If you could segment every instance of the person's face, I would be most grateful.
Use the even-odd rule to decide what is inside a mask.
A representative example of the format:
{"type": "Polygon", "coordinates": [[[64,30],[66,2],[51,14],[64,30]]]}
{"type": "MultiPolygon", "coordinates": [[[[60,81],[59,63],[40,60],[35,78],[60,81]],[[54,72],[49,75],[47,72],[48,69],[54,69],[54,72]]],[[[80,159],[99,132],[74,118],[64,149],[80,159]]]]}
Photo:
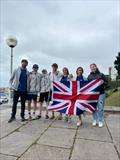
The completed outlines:
{"type": "Polygon", "coordinates": [[[63,75],[68,75],[68,73],[66,69],[63,69],[63,75]]]}
{"type": "Polygon", "coordinates": [[[77,76],[81,76],[83,73],[82,69],[79,68],[77,71],[77,76]]]}
{"type": "Polygon", "coordinates": [[[57,71],[57,68],[53,66],[52,67],[52,71],[55,72],[57,71]]]}
{"type": "Polygon", "coordinates": [[[26,68],[28,64],[29,63],[23,62],[21,64],[22,68],[26,68]]]}
{"type": "Polygon", "coordinates": [[[42,72],[43,76],[46,76],[47,74],[47,72],[42,72]]]}
{"type": "Polygon", "coordinates": [[[38,68],[33,68],[33,72],[37,72],[38,70],[38,68]]]}
{"type": "Polygon", "coordinates": [[[91,72],[95,73],[97,69],[96,65],[90,65],[91,72]]]}

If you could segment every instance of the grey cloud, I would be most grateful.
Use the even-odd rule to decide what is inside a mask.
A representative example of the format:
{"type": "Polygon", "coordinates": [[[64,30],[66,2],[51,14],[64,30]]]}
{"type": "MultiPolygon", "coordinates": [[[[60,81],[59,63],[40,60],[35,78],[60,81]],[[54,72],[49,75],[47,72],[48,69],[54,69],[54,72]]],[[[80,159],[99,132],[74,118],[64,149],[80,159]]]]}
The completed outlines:
{"type": "MultiPolygon", "coordinates": [[[[61,70],[64,65],[71,69],[69,70],[74,73],[76,68],[80,65],[84,67],[86,76],[89,72],[89,65],[92,61],[98,64],[103,72],[107,73],[108,67],[112,65],[115,57],[120,48],[119,42],[119,38],[118,31],[119,33],[118,22],[120,13],[117,7],[118,3],[117,1],[85,1],[35,1],[31,0],[29,1],[9,0],[2,1],[1,10],[1,54],[1,68],[3,77],[9,77],[8,71],[10,64],[10,50],[7,46],[5,40],[9,35],[15,35],[18,40],[18,44],[14,50],[14,68],[17,67],[20,62],[21,58],[25,57],[29,59],[29,64],[28,68],[31,69],[33,63],[37,63],[40,65],[40,69],[44,68],[51,69],[50,64],[56,61],[59,65],[61,70]]],[[[7,85],[9,82],[5,81],[1,83],[7,85]]]]}

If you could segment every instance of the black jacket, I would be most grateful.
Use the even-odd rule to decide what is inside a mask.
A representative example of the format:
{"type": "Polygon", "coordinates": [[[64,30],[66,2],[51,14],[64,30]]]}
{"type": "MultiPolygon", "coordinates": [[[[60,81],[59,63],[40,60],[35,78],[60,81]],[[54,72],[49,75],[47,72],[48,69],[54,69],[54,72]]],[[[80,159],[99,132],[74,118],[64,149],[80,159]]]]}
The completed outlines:
{"type": "Polygon", "coordinates": [[[109,83],[108,82],[105,76],[105,75],[98,70],[94,73],[92,71],[88,76],[88,80],[101,79],[105,82],[104,83],[101,87],[100,94],[103,94],[105,91],[104,92],[105,88],[104,90],[105,86],[109,83]]]}

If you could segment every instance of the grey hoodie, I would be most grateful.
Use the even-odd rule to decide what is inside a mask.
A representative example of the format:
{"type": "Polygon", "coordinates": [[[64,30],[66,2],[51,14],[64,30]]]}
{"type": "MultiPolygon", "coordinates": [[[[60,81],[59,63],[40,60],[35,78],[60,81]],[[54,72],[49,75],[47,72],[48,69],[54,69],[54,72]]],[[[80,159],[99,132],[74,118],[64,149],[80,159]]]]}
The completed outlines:
{"type": "Polygon", "coordinates": [[[41,88],[40,93],[49,92],[51,87],[51,83],[49,75],[42,75],[41,82],[41,88]]]}
{"type": "Polygon", "coordinates": [[[28,78],[28,93],[31,94],[38,94],[36,93],[40,92],[41,84],[41,79],[42,75],[40,73],[36,72],[30,72],[28,78]]]}

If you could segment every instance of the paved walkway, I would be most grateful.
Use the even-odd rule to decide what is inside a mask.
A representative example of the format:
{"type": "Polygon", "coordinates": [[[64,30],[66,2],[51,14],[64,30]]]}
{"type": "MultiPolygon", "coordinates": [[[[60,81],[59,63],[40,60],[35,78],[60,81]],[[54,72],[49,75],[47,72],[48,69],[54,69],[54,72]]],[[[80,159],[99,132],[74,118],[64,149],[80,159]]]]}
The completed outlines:
{"type": "Polygon", "coordinates": [[[17,120],[12,123],[8,124],[7,122],[9,118],[11,110],[12,109],[8,108],[0,110],[0,120],[1,124],[0,133],[0,160],[119,160],[120,158],[120,114],[105,114],[105,126],[102,128],[92,127],[91,122],[92,120],[91,115],[86,115],[86,117],[83,117],[83,125],[77,129],[76,124],[76,117],[74,117],[74,121],[69,124],[63,120],[61,121],[56,119],[52,121],[53,120],[46,120],[43,118],[39,120],[35,120],[22,123],[20,120],[19,114],[19,110],[18,108],[17,120]]]}

